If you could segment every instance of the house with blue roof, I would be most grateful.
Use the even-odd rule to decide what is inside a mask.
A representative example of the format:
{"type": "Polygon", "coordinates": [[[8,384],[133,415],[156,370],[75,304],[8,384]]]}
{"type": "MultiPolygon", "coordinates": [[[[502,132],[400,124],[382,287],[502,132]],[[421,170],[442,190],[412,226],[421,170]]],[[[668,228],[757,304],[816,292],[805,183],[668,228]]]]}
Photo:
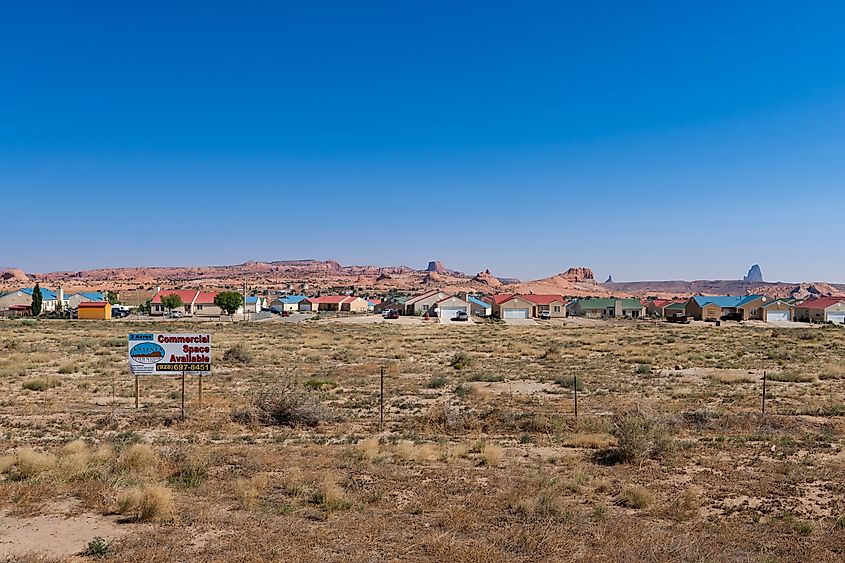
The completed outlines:
{"type": "Polygon", "coordinates": [[[248,312],[260,313],[263,308],[266,307],[266,299],[261,296],[246,296],[244,299],[246,310],[248,312]]]}
{"type": "Polygon", "coordinates": [[[287,295],[276,299],[270,304],[271,308],[275,308],[279,311],[295,312],[300,310],[300,304],[306,300],[306,295],[287,295]]]}
{"type": "Polygon", "coordinates": [[[467,295],[466,300],[470,305],[472,314],[476,316],[488,317],[492,315],[492,303],[487,302],[472,295],[467,295]]]}
{"type": "MultiPolygon", "coordinates": [[[[0,310],[8,310],[13,306],[28,306],[32,304],[32,295],[35,288],[23,288],[8,292],[0,296],[0,310]]],[[[42,312],[52,312],[58,309],[59,298],[55,292],[46,288],[41,288],[42,298],[42,312]]]]}
{"type": "Polygon", "coordinates": [[[696,320],[746,320],[759,317],[759,309],[770,300],[765,296],[754,294],[755,295],[733,296],[728,295],[718,296],[711,296],[697,295],[690,298],[686,305],[686,315],[696,320]]]}

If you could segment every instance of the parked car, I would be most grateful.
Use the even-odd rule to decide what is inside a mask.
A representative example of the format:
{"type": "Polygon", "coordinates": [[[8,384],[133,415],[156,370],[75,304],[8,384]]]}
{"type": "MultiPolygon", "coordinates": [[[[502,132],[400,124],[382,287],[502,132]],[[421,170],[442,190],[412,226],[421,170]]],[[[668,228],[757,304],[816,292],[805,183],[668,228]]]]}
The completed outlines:
{"type": "Polygon", "coordinates": [[[168,317],[173,318],[182,318],[184,314],[180,311],[173,310],[175,311],[171,311],[168,315],[168,317]]]}
{"type": "Polygon", "coordinates": [[[456,321],[461,322],[466,321],[468,320],[468,316],[466,312],[464,311],[458,311],[455,316],[451,318],[452,321],[456,321]]]}
{"type": "Polygon", "coordinates": [[[539,316],[540,319],[547,320],[551,319],[551,312],[547,310],[543,310],[545,311],[540,311],[539,316]]]}
{"type": "Polygon", "coordinates": [[[384,315],[383,314],[383,318],[388,319],[399,319],[399,312],[396,310],[391,309],[391,310],[386,311],[384,315]]]}
{"type": "Polygon", "coordinates": [[[129,311],[128,310],[120,309],[113,308],[111,312],[111,317],[114,318],[123,318],[128,316],[129,315],[129,311]]]}
{"type": "Polygon", "coordinates": [[[290,317],[291,314],[290,311],[284,310],[285,311],[281,311],[280,315],[283,317],[290,317]]]}
{"type": "Polygon", "coordinates": [[[276,307],[272,307],[271,306],[270,311],[272,314],[282,314],[280,313],[284,312],[276,307]]]}

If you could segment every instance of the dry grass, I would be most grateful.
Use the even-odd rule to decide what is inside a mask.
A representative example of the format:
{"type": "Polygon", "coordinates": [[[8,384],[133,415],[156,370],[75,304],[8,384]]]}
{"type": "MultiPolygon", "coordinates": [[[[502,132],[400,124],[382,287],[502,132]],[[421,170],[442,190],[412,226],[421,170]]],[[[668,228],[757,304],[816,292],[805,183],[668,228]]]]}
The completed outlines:
{"type": "Polygon", "coordinates": [[[644,509],[651,505],[654,501],[654,494],[646,488],[642,486],[634,484],[625,484],[615,500],[619,505],[627,508],[640,509],[644,509]]]}
{"type": "Polygon", "coordinates": [[[128,490],[122,494],[118,505],[117,512],[130,517],[139,521],[148,521],[167,520],[173,517],[175,513],[175,508],[172,490],[164,486],[154,484],[128,490]]]}
{"type": "Polygon", "coordinates": [[[481,453],[484,464],[491,467],[498,467],[502,462],[504,458],[504,451],[502,447],[496,444],[485,444],[481,453]]]}
{"type": "Polygon", "coordinates": [[[121,468],[128,471],[141,472],[147,472],[152,470],[158,463],[158,456],[152,447],[146,444],[133,444],[126,449],[121,455],[119,459],[119,464],[121,468]]]}
{"type": "Polygon", "coordinates": [[[608,448],[617,445],[616,439],[611,435],[604,433],[577,433],[566,437],[562,443],[566,446],[579,448],[600,449],[608,448]]]}
{"type": "Polygon", "coordinates": [[[723,384],[753,383],[761,380],[761,377],[746,373],[720,372],[716,372],[711,375],[712,381],[723,384]]]}
{"type": "Polygon", "coordinates": [[[236,480],[234,490],[235,497],[240,508],[244,510],[253,510],[258,507],[261,497],[264,493],[269,483],[269,479],[268,475],[262,473],[256,475],[249,479],[240,478],[236,480]]]}
{"type": "Polygon", "coordinates": [[[57,461],[55,456],[51,454],[38,452],[31,448],[23,448],[17,452],[16,464],[19,475],[23,478],[29,478],[34,477],[51,470],[55,467],[57,461]]]}
{"type": "Polygon", "coordinates": [[[374,461],[378,458],[380,449],[380,442],[378,437],[369,437],[371,438],[364,439],[358,442],[357,447],[358,452],[361,454],[362,458],[370,462],[374,461]]]}

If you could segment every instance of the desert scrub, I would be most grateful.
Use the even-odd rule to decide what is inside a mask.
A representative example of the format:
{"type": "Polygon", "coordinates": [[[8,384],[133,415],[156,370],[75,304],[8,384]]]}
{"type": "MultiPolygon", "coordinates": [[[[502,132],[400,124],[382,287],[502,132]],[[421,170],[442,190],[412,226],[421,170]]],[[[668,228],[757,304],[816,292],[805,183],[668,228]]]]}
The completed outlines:
{"type": "Polygon", "coordinates": [[[554,379],[554,382],[558,385],[567,389],[576,389],[576,385],[578,391],[583,391],[584,388],[582,379],[578,378],[575,376],[569,376],[565,375],[563,376],[559,376],[554,379]]]}
{"type": "Polygon", "coordinates": [[[621,506],[628,508],[641,509],[647,508],[654,500],[653,494],[649,490],[642,486],[633,484],[625,484],[616,499],[616,503],[621,506]]]}
{"type": "Polygon", "coordinates": [[[167,487],[159,485],[146,485],[146,486],[125,491],[119,501],[117,511],[120,514],[126,515],[138,521],[165,520],[171,518],[174,513],[174,504],[172,491],[167,487]]]}
{"type": "Polygon", "coordinates": [[[131,471],[139,473],[145,472],[150,470],[156,466],[158,462],[158,456],[151,446],[142,443],[130,445],[120,456],[118,462],[118,466],[125,471],[131,471]]]}
{"type": "Polygon", "coordinates": [[[224,352],[223,359],[224,362],[229,363],[242,364],[247,365],[252,363],[254,359],[254,356],[251,350],[243,343],[238,343],[224,352]]]}
{"type": "Polygon", "coordinates": [[[474,362],[473,358],[468,354],[464,352],[456,352],[451,358],[449,362],[450,366],[457,370],[465,369],[472,366],[474,362]]]}
{"type": "Polygon", "coordinates": [[[26,380],[22,383],[22,387],[27,390],[34,391],[44,391],[56,387],[61,386],[61,380],[54,378],[34,378],[26,380]]]}
{"type": "Polygon", "coordinates": [[[639,409],[635,409],[618,414],[614,418],[610,433],[617,441],[617,446],[600,454],[606,462],[617,462],[634,463],[641,462],[646,459],[655,459],[663,457],[673,449],[674,444],[670,428],[657,418],[639,409]]]}
{"type": "Polygon", "coordinates": [[[249,479],[240,478],[235,483],[234,493],[239,507],[244,510],[254,510],[260,503],[261,498],[269,483],[268,474],[260,473],[249,479]]]}
{"type": "Polygon", "coordinates": [[[427,382],[426,387],[433,389],[439,389],[445,387],[447,383],[447,379],[441,376],[437,376],[432,378],[427,382]]]}
{"type": "Polygon", "coordinates": [[[295,385],[290,379],[269,389],[257,393],[252,401],[256,411],[255,416],[257,422],[276,425],[317,427],[320,423],[331,421],[335,418],[332,412],[321,403],[320,393],[307,387],[295,385]]]}
{"type": "Polygon", "coordinates": [[[811,374],[803,373],[796,371],[774,371],[767,373],[767,378],[769,381],[782,382],[801,382],[805,383],[810,382],[815,382],[817,379],[815,375],[811,374]]]}

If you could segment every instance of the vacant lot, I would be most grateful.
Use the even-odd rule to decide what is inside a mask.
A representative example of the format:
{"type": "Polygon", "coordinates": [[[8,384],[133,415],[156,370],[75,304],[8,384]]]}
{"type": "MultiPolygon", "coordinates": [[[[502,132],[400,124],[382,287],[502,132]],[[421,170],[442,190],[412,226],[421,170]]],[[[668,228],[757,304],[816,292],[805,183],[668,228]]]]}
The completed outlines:
{"type": "Polygon", "coordinates": [[[9,553],[14,561],[66,561],[71,554],[108,561],[380,561],[384,560],[517,561],[559,560],[606,561],[841,561],[845,556],[845,331],[840,328],[775,329],[758,327],[669,326],[641,323],[516,326],[481,323],[470,326],[355,324],[329,322],[179,325],[178,330],[212,332],[216,372],[204,381],[203,406],[197,403],[197,378],[188,377],[187,421],[179,421],[179,377],[142,378],[140,410],[134,409],[134,386],[126,366],[127,332],[163,330],[164,326],[133,323],[0,321],[0,560],[9,553]],[[385,368],[384,428],[379,427],[379,374],[385,368]],[[768,372],[766,416],[761,416],[763,371],[768,372]],[[575,418],[573,393],[578,388],[578,414],[575,418]]]}

